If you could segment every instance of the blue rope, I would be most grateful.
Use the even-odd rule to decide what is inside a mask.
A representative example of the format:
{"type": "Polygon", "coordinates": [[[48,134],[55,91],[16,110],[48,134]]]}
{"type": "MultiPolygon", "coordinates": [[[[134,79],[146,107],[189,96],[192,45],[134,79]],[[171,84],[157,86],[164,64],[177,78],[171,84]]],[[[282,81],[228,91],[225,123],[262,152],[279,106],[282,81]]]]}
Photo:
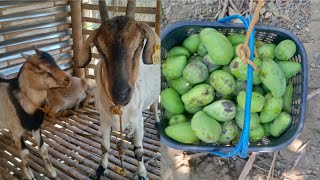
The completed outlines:
{"type": "MultiPolygon", "coordinates": [[[[253,82],[253,70],[252,66],[248,64],[247,78],[246,97],[245,111],[244,118],[244,124],[239,142],[237,144],[234,150],[227,154],[226,153],[214,151],[210,152],[212,154],[217,155],[223,157],[233,157],[239,154],[241,158],[246,158],[248,153],[249,138],[250,128],[250,115],[252,90],[253,82]]],[[[247,19],[244,17],[240,15],[233,15],[231,16],[217,20],[217,22],[222,23],[226,23],[234,19],[240,19],[243,23],[245,27],[246,30],[248,31],[249,26],[252,19],[252,15],[247,19]]],[[[250,60],[253,61],[254,57],[254,33],[255,31],[253,27],[253,31],[250,35],[249,44],[250,52],[251,52],[250,56],[250,60]]]]}

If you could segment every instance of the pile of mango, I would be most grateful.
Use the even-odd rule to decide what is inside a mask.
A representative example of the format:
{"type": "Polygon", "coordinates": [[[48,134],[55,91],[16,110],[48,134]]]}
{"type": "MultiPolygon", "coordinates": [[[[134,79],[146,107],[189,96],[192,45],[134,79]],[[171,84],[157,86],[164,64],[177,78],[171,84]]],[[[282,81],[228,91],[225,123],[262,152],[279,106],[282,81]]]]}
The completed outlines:
{"type": "MultiPolygon", "coordinates": [[[[180,46],[175,46],[168,51],[167,58],[163,61],[162,68],[162,74],[165,76],[168,87],[161,92],[161,104],[165,111],[165,116],[168,120],[168,127],[165,128],[166,135],[179,142],[187,144],[196,144],[201,142],[218,144],[222,145],[236,143],[239,139],[244,122],[244,112],[246,96],[247,64],[243,64],[241,59],[235,53],[238,45],[244,42],[245,34],[230,34],[227,36],[212,28],[204,28],[200,33],[191,35],[184,40],[180,46]]],[[[292,122],[290,114],[292,106],[293,90],[293,84],[288,80],[297,74],[301,71],[301,64],[290,60],[296,53],[296,46],[294,42],[290,40],[284,40],[277,44],[270,44],[256,39],[255,44],[259,57],[255,57],[254,60],[257,70],[253,72],[253,88],[251,104],[250,140],[253,142],[258,142],[264,137],[279,137],[284,131],[288,129],[292,122]]]]}

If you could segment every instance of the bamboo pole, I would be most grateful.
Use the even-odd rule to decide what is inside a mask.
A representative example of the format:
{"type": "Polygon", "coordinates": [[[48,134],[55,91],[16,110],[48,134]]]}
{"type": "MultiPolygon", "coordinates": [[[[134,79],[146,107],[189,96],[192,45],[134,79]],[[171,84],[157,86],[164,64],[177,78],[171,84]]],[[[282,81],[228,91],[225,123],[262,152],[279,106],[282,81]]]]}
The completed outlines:
{"type": "MultiPolygon", "coordinates": [[[[85,143],[96,148],[97,148],[98,155],[99,154],[101,154],[100,145],[100,143],[95,142],[85,137],[81,136],[80,136],[69,131],[64,129],[60,129],[56,127],[53,126],[52,129],[55,129],[56,131],[60,131],[68,136],[69,136],[73,138],[85,143]]],[[[135,156],[133,151],[126,151],[126,155],[127,155],[129,159],[131,156],[132,160],[130,160],[130,163],[135,164],[135,156]]],[[[149,164],[154,166],[156,167],[160,167],[160,163],[158,163],[150,162],[149,164]]],[[[112,148],[114,149],[117,147],[115,146],[112,148]]]]}
{"type": "MultiPolygon", "coordinates": [[[[160,151],[160,147],[155,146],[145,143],[143,144],[144,148],[144,151],[146,156],[151,157],[153,157],[157,154],[155,153],[160,151]],[[157,152],[154,152],[155,151],[157,152]]],[[[101,138],[102,137],[93,136],[89,136],[85,138],[87,138],[92,142],[88,142],[89,145],[92,146],[99,148],[100,148],[101,138]],[[96,144],[98,143],[99,145],[96,144]]],[[[110,139],[111,141],[111,148],[117,151],[116,144],[118,140],[114,137],[112,135],[110,139]]],[[[75,126],[69,126],[68,128],[72,131],[79,131],[77,130],[82,128],[80,127],[81,128],[76,127],[79,125],[76,123],[74,123],[75,126]]],[[[62,126],[64,126],[62,121],[54,120],[53,120],[54,122],[62,126]]],[[[83,127],[85,128],[92,132],[97,131],[97,129],[95,129],[95,130],[91,128],[89,129],[84,126],[82,126],[83,129],[83,127]]],[[[134,148],[132,144],[127,144],[127,145],[129,149],[133,149],[134,148]]],[[[57,129],[57,131],[62,131],[63,133],[67,133],[61,129],[57,129]]],[[[131,157],[134,157],[134,155],[132,151],[131,157]]],[[[48,129],[49,129],[49,127],[45,128],[48,129]]],[[[81,136],[77,136],[78,138],[81,136]]],[[[146,140],[146,139],[147,138],[143,139],[146,140]]],[[[156,163],[155,166],[157,166],[156,163]]],[[[51,127],[54,128],[56,127],[51,127]]],[[[116,154],[115,155],[116,157],[116,154]]],[[[160,168],[160,165],[159,166],[160,168]]]]}
{"type": "MultiPolygon", "coordinates": [[[[0,148],[5,150],[11,153],[12,154],[11,156],[8,154],[2,151],[0,151],[0,156],[4,157],[5,158],[17,167],[15,168],[14,166],[13,169],[20,168],[21,168],[21,162],[14,158],[16,157],[20,158],[19,154],[17,150],[17,149],[12,146],[8,146],[8,140],[10,143],[10,140],[6,138],[1,138],[0,144],[0,148]]],[[[43,168],[38,169],[34,167],[37,167],[36,163],[34,163],[34,158],[31,162],[30,159],[32,159],[32,153],[29,153],[29,159],[28,164],[32,169],[36,169],[36,171],[33,170],[33,175],[34,173],[35,178],[39,179],[39,176],[40,178],[39,172],[44,174],[47,175],[43,168]]],[[[22,173],[20,172],[18,173],[21,175],[19,175],[21,178],[22,173]]],[[[14,169],[13,171],[16,173],[17,173],[14,169]]],[[[3,163],[6,164],[8,163],[3,163]]]]}
{"type": "MultiPolygon", "coordinates": [[[[48,128],[49,131],[52,132],[60,137],[64,139],[66,139],[71,143],[76,144],[82,148],[84,150],[89,151],[87,152],[92,152],[96,154],[101,154],[101,152],[100,148],[92,146],[91,146],[80,140],[74,138],[70,138],[69,132],[68,134],[67,131],[61,132],[58,131],[52,128],[48,128]]],[[[131,151],[126,151],[126,155],[124,157],[124,161],[127,162],[128,162],[126,166],[130,168],[127,168],[134,172],[135,170],[135,166],[138,166],[137,161],[134,157],[134,153],[131,151]],[[131,152],[131,157],[127,155],[127,152],[131,152]]],[[[112,157],[113,161],[118,162],[117,159],[118,158],[113,158],[118,156],[118,151],[115,149],[113,149],[113,150],[109,152],[112,156],[112,157]]],[[[149,172],[150,172],[155,174],[160,173],[153,169],[152,168],[149,172]]],[[[160,167],[160,166],[161,165],[157,166],[160,167]]],[[[116,148],[115,146],[114,148],[116,148]]]]}
{"type": "MultiPolygon", "coordinates": [[[[85,159],[92,161],[97,164],[100,162],[100,158],[97,156],[89,152],[85,151],[79,147],[69,142],[62,138],[44,131],[44,132],[41,133],[53,140],[60,143],[60,145],[64,146],[65,147],[70,150],[72,150],[76,152],[80,155],[83,156],[82,160],[85,161],[85,159]]],[[[111,178],[119,179],[120,176],[118,174],[111,172],[115,165],[111,163],[109,163],[109,167],[111,171],[109,172],[108,176],[111,178]]],[[[132,174],[128,172],[127,174],[129,177],[133,175],[132,174]]],[[[55,148],[55,146],[52,147],[55,148]]]]}
{"type": "Polygon", "coordinates": [[[84,69],[82,68],[78,68],[79,60],[79,56],[81,47],[83,43],[82,30],[82,20],[81,5],[82,1],[80,0],[69,0],[70,5],[71,9],[71,21],[72,29],[73,45],[74,65],[74,70],[75,76],[83,78],[85,77],[84,69]]]}
{"type": "MultiPolygon", "coordinates": [[[[68,136],[78,140],[79,141],[86,143],[86,144],[94,147],[95,148],[92,152],[96,153],[97,154],[101,154],[100,145],[100,143],[98,143],[86,138],[75,134],[62,128],[62,129],[56,127],[52,127],[53,130],[49,129],[48,130],[52,131],[50,132],[58,131],[62,131],[60,132],[68,136]]],[[[136,165],[136,161],[135,156],[133,151],[127,151],[126,154],[125,159],[126,161],[126,158],[129,158],[129,162],[136,165]],[[128,157],[126,157],[127,155],[128,157]]],[[[110,152],[115,156],[117,156],[117,153],[116,146],[110,145],[113,146],[113,150],[110,152]]],[[[152,164],[155,166],[160,167],[160,164],[152,164]]]]}
{"type": "MultiPolygon", "coordinates": [[[[44,168],[43,164],[43,160],[40,158],[37,150],[34,149],[36,148],[27,144],[26,144],[29,150],[31,150],[29,154],[29,159],[31,159],[27,162],[31,165],[29,166],[37,172],[38,171],[39,171],[45,175],[48,176],[48,175],[44,168]]],[[[11,147],[13,146],[8,146],[9,143],[10,144],[14,144],[14,143],[9,134],[7,133],[6,132],[3,136],[7,138],[1,138],[1,141],[5,144],[6,144],[8,151],[14,155],[16,157],[20,158],[20,156],[16,148],[11,147]]],[[[56,169],[58,177],[62,179],[69,179],[70,177],[63,173],[58,169],[56,169]]],[[[55,164],[52,160],[56,161],[52,157],[51,159],[49,155],[50,161],[55,168],[56,166],[56,162],[55,164]]],[[[29,138],[29,140],[33,141],[33,139],[29,138]]],[[[49,147],[48,149],[50,149],[49,147]]],[[[40,179],[42,179],[41,177],[40,179]]],[[[0,143],[1,145],[1,142],[0,143]]]]}
{"type": "Polygon", "coordinates": [[[157,0],[156,7],[157,5],[156,9],[156,13],[155,26],[155,31],[158,35],[159,36],[160,36],[160,32],[161,26],[160,22],[161,20],[161,0],[157,0]]]}
{"type": "MultiPolygon", "coordinates": [[[[60,162],[58,165],[60,170],[61,169],[66,174],[71,174],[69,175],[73,176],[74,172],[78,172],[73,170],[73,174],[69,172],[69,169],[63,169],[67,167],[65,166],[72,167],[76,167],[82,174],[85,173],[88,175],[94,175],[94,170],[91,169],[76,161],[72,160],[67,156],[65,156],[65,152],[61,152],[51,149],[53,148],[48,148],[48,150],[49,154],[56,158],[54,159],[59,159],[65,162],[67,164],[62,166],[60,162]]],[[[36,153],[38,151],[32,146],[28,146],[28,148],[36,153]]],[[[31,141],[31,136],[27,136],[27,140],[31,141]]],[[[78,173],[74,175],[77,176],[79,176],[79,173],[78,173]]]]}
{"type": "MultiPolygon", "coordinates": [[[[18,178],[10,174],[10,173],[8,168],[3,168],[5,167],[0,166],[0,179],[7,180],[18,180],[18,178]]],[[[0,158],[1,163],[2,162],[6,162],[6,160],[4,158],[0,158]]]]}
{"type": "MultiPolygon", "coordinates": [[[[70,121],[67,122],[78,128],[86,131],[96,136],[88,136],[88,138],[95,141],[99,143],[101,143],[101,135],[99,135],[97,136],[98,131],[96,128],[95,130],[89,127],[84,126],[74,122],[70,121]],[[71,122],[73,123],[70,123],[71,122]]],[[[154,148],[153,146],[146,143],[143,143],[144,151],[145,155],[152,157],[157,153],[154,152],[154,148]]],[[[115,138],[117,137],[111,136],[110,135],[111,145],[114,145],[115,147],[114,149],[118,149],[116,147],[116,144],[118,141],[119,140],[115,138]],[[115,144],[112,144],[113,143],[115,144]]],[[[63,122],[56,120],[52,120],[56,123],[62,126],[64,126],[63,122]]],[[[132,149],[134,148],[132,144],[127,144],[128,148],[132,149]]],[[[158,146],[158,153],[159,151],[160,150],[158,146]]],[[[73,128],[71,125],[69,128],[73,128]]],[[[72,130],[74,129],[69,129],[72,130]]]]}

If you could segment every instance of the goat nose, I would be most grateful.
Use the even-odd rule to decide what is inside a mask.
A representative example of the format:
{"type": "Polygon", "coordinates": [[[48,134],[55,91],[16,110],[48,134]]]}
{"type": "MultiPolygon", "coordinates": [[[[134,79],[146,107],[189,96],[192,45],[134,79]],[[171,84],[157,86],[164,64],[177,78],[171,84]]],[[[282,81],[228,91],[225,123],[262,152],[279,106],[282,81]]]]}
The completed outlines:
{"type": "Polygon", "coordinates": [[[115,96],[115,100],[118,102],[124,102],[128,101],[129,95],[130,97],[131,89],[132,88],[123,88],[121,89],[115,89],[114,88],[113,93],[115,96]]]}
{"type": "Polygon", "coordinates": [[[67,86],[70,85],[70,78],[71,77],[67,76],[63,79],[63,81],[67,86]]]}

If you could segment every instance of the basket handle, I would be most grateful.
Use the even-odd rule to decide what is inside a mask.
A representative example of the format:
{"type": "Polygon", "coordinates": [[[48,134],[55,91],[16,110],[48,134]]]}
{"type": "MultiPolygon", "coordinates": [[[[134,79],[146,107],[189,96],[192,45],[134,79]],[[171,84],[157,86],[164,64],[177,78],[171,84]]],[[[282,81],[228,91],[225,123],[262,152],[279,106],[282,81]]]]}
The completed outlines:
{"type": "MultiPolygon", "coordinates": [[[[227,154],[227,153],[220,152],[216,151],[212,151],[209,153],[223,157],[232,157],[238,155],[240,152],[240,157],[243,158],[247,157],[249,141],[250,124],[250,120],[251,98],[252,94],[253,76],[253,70],[252,66],[248,63],[247,77],[246,98],[245,110],[244,119],[244,124],[239,142],[237,144],[234,150],[227,154]]],[[[226,23],[234,19],[240,19],[243,23],[245,27],[246,30],[248,31],[250,23],[252,20],[252,15],[251,15],[247,18],[244,17],[240,15],[234,15],[221,19],[220,19],[216,22],[222,23],[226,23]]],[[[253,26],[253,29],[250,35],[249,41],[250,55],[250,60],[253,61],[254,57],[254,31],[255,31],[253,26]]]]}

